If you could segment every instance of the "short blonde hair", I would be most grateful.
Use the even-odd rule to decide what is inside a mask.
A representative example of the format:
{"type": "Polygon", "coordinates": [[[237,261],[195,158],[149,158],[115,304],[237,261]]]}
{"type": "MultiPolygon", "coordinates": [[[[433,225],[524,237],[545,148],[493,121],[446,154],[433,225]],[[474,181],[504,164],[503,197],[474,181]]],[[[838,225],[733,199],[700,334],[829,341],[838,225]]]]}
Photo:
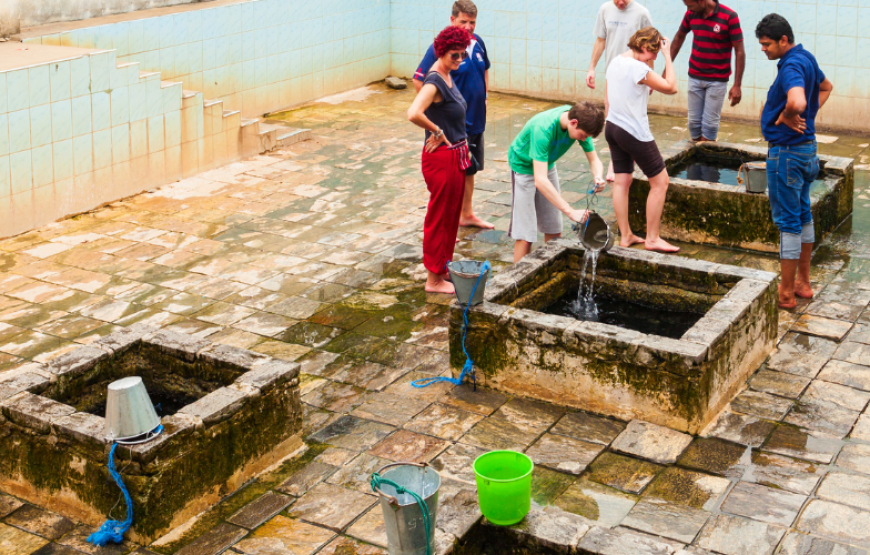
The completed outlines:
{"type": "Polygon", "coordinates": [[[640,52],[645,49],[652,53],[658,53],[661,48],[662,37],[659,31],[653,27],[646,27],[635,32],[630,39],[627,46],[633,51],[640,52]]]}

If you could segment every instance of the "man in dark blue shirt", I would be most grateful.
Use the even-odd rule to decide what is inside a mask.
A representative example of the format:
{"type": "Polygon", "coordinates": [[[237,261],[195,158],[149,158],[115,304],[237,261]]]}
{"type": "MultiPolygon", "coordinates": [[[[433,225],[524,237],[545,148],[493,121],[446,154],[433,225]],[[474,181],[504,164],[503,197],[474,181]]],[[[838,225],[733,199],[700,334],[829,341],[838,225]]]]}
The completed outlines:
{"type": "MultiPolygon", "coordinates": [[[[491,65],[483,42],[479,36],[474,33],[477,15],[477,6],[470,0],[457,0],[453,6],[450,20],[452,25],[463,28],[473,35],[474,39],[468,49],[468,57],[463,61],[458,69],[451,72],[451,76],[467,103],[466,126],[469,149],[475,160],[466,172],[465,191],[460,218],[460,226],[471,226],[487,229],[493,229],[494,225],[476,216],[472,208],[472,198],[474,187],[474,175],[484,167],[484,133],[486,121],[486,101],[488,89],[488,71],[491,65]]],[[[415,89],[419,92],[426,75],[436,60],[433,46],[430,45],[414,76],[415,89]]]]}
{"type": "Polygon", "coordinates": [[[819,172],[819,165],[815,135],[815,116],[830,96],[833,86],[821,70],[814,56],[799,44],[794,45],[794,34],[788,22],[779,14],[768,14],[756,26],[756,35],[763,51],[770,60],[778,60],[776,78],[770,89],[761,116],[762,132],[769,145],[767,164],[768,193],[774,221],[780,232],[781,280],[779,294],[779,307],[789,309],[797,307],[796,297],[812,298],[813,294],[810,284],[810,264],[815,238],[809,191],[819,172]]]}

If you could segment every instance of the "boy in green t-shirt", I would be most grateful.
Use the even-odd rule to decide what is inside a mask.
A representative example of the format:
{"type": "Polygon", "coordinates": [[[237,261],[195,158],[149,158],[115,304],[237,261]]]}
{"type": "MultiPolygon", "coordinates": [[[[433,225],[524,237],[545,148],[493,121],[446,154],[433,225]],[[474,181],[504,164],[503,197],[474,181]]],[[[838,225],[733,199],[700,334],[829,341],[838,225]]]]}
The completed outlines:
{"type": "Polygon", "coordinates": [[[508,159],[511,168],[512,194],[512,211],[509,235],[515,240],[514,257],[515,263],[528,254],[540,230],[545,236],[545,242],[560,237],[562,229],[561,212],[577,223],[585,220],[587,211],[574,209],[561,196],[555,162],[568,151],[576,140],[586,154],[591,167],[597,192],[604,189],[603,166],[595,150],[592,139],[601,133],[605,120],[603,111],[591,103],[583,101],[571,106],[563,106],[540,113],[531,118],[510,146],[508,159]]]}

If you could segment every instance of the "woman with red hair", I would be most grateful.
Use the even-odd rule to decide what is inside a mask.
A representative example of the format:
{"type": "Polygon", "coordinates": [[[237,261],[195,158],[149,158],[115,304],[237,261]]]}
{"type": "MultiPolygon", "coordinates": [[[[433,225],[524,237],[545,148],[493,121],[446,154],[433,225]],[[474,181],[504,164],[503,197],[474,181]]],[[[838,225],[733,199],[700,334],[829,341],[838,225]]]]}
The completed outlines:
{"type": "Polygon", "coordinates": [[[430,196],[424,223],[423,250],[423,264],[429,272],[425,287],[426,292],[453,294],[454,287],[446,278],[446,264],[452,260],[459,224],[466,172],[471,162],[466,141],[466,102],[452,80],[450,72],[457,69],[468,56],[467,49],[473,39],[468,32],[458,27],[448,26],[437,35],[433,48],[438,59],[424,79],[422,87],[408,111],[408,120],[425,130],[425,143],[422,155],[422,171],[430,196]]]}

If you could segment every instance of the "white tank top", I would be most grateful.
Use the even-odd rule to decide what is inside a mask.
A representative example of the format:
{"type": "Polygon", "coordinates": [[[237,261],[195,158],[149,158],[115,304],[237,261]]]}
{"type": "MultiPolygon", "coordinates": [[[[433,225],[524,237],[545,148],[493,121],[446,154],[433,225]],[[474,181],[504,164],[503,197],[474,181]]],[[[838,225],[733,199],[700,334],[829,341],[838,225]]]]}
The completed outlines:
{"type": "Polygon", "coordinates": [[[649,96],[649,86],[637,83],[645,78],[651,70],[648,65],[631,57],[619,56],[611,62],[606,72],[607,92],[609,107],[607,120],[619,126],[640,141],[645,142],[653,141],[654,137],[650,131],[647,111],[649,96]]]}

